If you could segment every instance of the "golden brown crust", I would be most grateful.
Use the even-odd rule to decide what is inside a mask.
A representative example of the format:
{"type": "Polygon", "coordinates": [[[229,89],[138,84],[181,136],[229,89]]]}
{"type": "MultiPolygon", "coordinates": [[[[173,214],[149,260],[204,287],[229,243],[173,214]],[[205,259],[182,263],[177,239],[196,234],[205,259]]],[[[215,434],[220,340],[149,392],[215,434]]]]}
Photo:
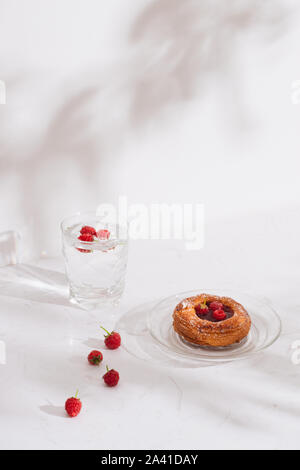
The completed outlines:
{"type": "Polygon", "coordinates": [[[185,340],[198,345],[220,347],[231,345],[240,341],[248,335],[251,325],[251,320],[248,313],[242,305],[229,297],[222,297],[215,295],[211,295],[203,294],[185,299],[178,304],[175,309],[173,315],[173,329],[185,340]],[[218,301],[231,308],[233,312],[233,316],[222,321],[217,322],[213,322],[197,317],[195,310],[195,306],[205,301],[209,302],[218,301]]]}

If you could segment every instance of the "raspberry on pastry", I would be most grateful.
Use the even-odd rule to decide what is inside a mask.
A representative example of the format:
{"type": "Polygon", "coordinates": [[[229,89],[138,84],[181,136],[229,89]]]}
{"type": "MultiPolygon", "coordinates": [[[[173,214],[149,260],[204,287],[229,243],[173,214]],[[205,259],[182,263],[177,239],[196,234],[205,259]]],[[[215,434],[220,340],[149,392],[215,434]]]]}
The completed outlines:
{"type": "Polygon", "coordinates": [[[239,342],[248,335],[251,327],[251,320],[249,315],[243,306],[234,300],[228,297],[220,297],[215,295],[203,294],[185,299],[176,306],[173,315],[173,328],[182,338],[189,342],[204,346],[222,347],[231,345],[239,342]]]}
{"type": "Polygon", "coordinates": [[[207,305],[205,304],[199,304],[195,306],[195,310],[197,315],[207,315],[209,313],[209,309],[207,305]]]}
{"type": "Polygon", "coordinates": [[[214,310],[213,314],[213,318],[216,320],[217,320],[221,321],[226,319],[227,317],[227,316],[223,309],[216,309],[218,310],[214,310]]]}
{"type": "Polygon", "coordinates": [[[220,302],[216,301],[212,301],[211,303],[210,301],[209,307],[213,310],[223,309],[223,304],[220,302]]]}

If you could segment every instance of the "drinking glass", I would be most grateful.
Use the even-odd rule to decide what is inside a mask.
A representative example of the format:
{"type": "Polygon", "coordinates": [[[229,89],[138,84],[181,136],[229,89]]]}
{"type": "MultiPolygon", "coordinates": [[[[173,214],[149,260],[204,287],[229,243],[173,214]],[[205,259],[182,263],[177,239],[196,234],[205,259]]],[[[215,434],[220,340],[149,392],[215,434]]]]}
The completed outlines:
{"type": "Polygon", "coordinates": [[[63,244],[63,252],[65,260],[66,274],[68,279],[70,291],[70,298],[71,302],[75,303],[86,309],[94,309],[104,304],[118,304],[124,289],[128,254],[127,226],[113,223],[104,223],[102,217],[98,217],[95,213],[81,213],[65,219],[61,224],[63,244]],[[77,239],[81,234],[81,229],[86,226],[94,228],[97,234],[92,241],[84,241],[77,239]]]}

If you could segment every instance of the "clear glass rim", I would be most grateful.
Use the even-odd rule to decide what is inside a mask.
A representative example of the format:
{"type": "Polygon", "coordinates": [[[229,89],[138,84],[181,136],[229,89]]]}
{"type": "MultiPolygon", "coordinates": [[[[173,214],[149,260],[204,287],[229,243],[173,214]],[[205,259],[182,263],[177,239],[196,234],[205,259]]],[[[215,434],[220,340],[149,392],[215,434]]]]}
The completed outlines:
{"type": "Polygon", "coordinates": [[[91,218],[99,219],[99,221],[103,220],[106,225],[112,225],[116,227],[122,227],[126,233],[126,237],[116,237],[110,240],[103,239],[105,240],[98,239],[91,242],[77,240],[79,244],[85,246],[94,246],[97,244],[103,245],[108,244],[109,245],[113,243],[124,242],[128,242],[128,229],[129,225],[128,221],[120,223],[119,222],[109,221],[105,220],[105,216],[97,215],[97,211],[79,211],[71,215],[67,216],[61,221],[60,226],[63,235],[64,235],[68,227],[67,225],[69,220],[70,222],[74,219],[82,217],[86,218],[90,217],[91,218]]]}

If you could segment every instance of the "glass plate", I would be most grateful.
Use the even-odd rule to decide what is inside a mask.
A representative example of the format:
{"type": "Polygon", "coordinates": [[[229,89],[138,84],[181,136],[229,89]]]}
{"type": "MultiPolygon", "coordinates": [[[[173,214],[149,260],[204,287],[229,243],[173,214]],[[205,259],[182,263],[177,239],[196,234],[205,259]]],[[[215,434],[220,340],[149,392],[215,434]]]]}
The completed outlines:
{"type": "Polygon", "coordinates": [[[201,289],[180,293],[167,298],[161,301],[154,306],[148,314],[147,319],[147,323],[148,329],[152,337],[162,350],[174,359],[188,360],[213,363],[220,362],[226,362],[243,359],[261,351],[273,344],[279,338],[281,331],[281,322],[280,318],[267,299],[251,296],[240,292],[222,289],[201,289]],[[204,293],[230,297],[242,304],[246,309],[251,317],[252,323],[251,329],[248,336],[241,342],[232,346],[215,348],[211,347],[203,347],[192,344],[184,340],[173,330],[172,321],[172,314],[175,307],[179,302],[185,298],[200,294],[198,293],[204,293]]]}

